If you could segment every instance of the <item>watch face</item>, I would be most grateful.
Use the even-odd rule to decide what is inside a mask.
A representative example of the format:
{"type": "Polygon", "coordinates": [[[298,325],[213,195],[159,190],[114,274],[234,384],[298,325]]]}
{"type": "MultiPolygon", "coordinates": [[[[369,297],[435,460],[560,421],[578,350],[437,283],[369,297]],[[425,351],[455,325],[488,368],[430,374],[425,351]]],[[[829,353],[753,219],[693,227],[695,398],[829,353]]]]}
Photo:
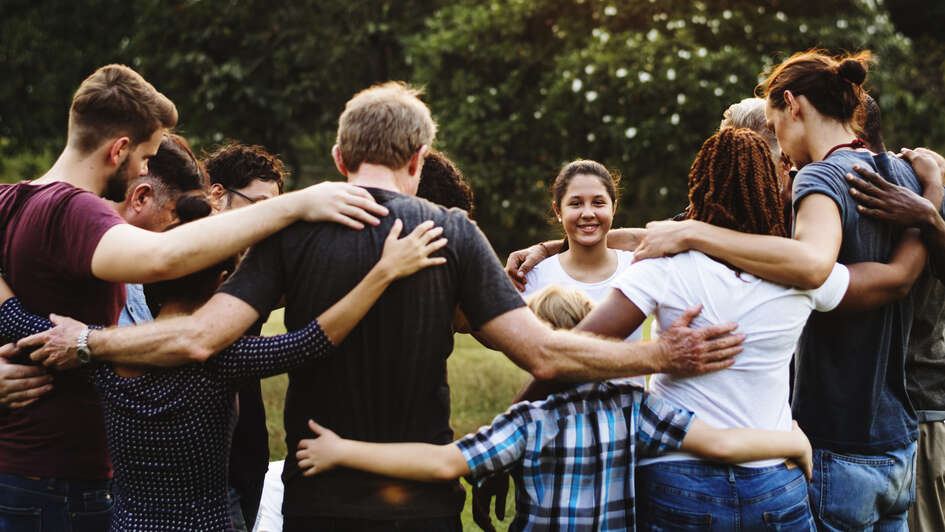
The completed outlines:
{"type": "Polygon", "coordinates": [[[91,356],[91,351],[87,346],[77,347],[77,357],[81,363],[85,364],[90,362],[91,356]]]}

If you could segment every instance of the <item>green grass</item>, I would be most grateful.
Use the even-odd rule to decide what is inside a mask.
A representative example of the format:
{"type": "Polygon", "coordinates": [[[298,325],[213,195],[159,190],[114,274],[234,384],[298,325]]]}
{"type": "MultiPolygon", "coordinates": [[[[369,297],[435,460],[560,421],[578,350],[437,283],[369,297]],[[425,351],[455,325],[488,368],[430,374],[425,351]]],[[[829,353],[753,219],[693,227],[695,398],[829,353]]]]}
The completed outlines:
{"type": "MultiPolygon", "coordinates": [[[[448,371],[451,394],[452,417],[451,422],[457,437],[469,433],[490,422],[498,414],[505,410],[526,379],[527,373],[519,369],[502,354],[485,348],[469,335],[456,335],[454,351],[448,361],[448,371]]],[[[271,459],[276,461],[286,456],[285,435],[282,416],[287,376],[281,375],[262,380],[262,390],[267,416],[271,459]]],[[[263,328],[263,335],[269,335],[284,332],[282,310],[276,310],[263,328]]],[[[466,503],[462,515],[464,530],[479,530],[472,520],[471,507],[471,495],[468,485],[462,482],[467,491],[466,503]]],[[[493,521],[498,531],[506,531],[514,514],[513,497],[511,491],[506,502],[506,518],[504,522],[493,521]]]]}

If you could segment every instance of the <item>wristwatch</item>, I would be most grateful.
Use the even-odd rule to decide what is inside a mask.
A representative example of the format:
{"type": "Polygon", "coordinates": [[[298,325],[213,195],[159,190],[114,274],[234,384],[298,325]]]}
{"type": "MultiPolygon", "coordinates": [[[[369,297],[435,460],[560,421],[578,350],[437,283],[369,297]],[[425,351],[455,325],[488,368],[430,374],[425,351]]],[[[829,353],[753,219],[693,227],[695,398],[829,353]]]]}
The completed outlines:
{"type": "Polygon", "coordinates": [[[79,335],[77,341],[76,348],[77,358],[83,365],[88,364],[91,360],[91,351],[88,345],[88,338],[91,331],[89,327],[85,327],[79,335]]]}

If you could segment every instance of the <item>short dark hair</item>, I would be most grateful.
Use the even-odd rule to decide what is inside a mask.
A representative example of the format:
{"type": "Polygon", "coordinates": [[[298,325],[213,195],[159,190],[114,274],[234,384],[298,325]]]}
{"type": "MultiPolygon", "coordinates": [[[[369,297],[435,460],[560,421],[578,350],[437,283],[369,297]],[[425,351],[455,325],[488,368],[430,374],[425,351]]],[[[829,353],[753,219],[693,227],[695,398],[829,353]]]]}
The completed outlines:
{"type": "MultiPolygon", "coordinates": [[[[234,272],[238,259],[234,256],[224,260],[219,263],[204,269],[179,278],[145,284],[143,288],[147,304],[153,315],[157,317],[162,306],[169,301],[178,301],[198,303],[203,303],[211,297],[217,288],[217,282],[222,272],[234,272]]],[[[178,201],[176,207],[180,222],[170,226],[165,230],[170,230],[184,224],[210,215],[212,209],[205,199],[195,196],[182,196],[178,201]]]]}
{"type": "Polygon", "coordinates": [[[238,143],[230,143],[219,147],[204,158],[204,163],[209,174],[211,184],[219,184],[228,189],[236,190],[244,188],[255,180],[276,182],[280,194],[283,190],[284,180],[289,175],[281,160],[258,145],[246,145],[238,143]]]}
{"type": "Polygon", "coordinates": [[[69,139],[81,153],[90,153],[109,138],[126,134],[134,145],[147,140],[160,128],[173,128],[178,120],[177,109],[169,99],[159,92],[138,73],[124,65],[112,64],[101,67],[84,80],[77,90],[72,101],[69,118],[69,139]]]}
{"type": "Polygon", "coordinates": [[[436,150],[432,150],[426,155],[416,196],[449,208],[460,208],[471,214],[474,207],[474,195],[472,190],[465,180],[462,173],[446,155],[436,150]]]}

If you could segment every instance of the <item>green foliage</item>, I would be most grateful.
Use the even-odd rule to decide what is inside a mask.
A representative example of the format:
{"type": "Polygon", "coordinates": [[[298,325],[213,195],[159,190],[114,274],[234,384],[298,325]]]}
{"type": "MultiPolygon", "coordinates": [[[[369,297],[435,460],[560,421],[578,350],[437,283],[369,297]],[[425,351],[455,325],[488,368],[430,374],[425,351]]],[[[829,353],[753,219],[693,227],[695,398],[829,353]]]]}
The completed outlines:
{"type": "MultiPolygon", "coordinates": [[[[867,83],[883,108],[889,147],[920,144],[945,148],[945,126],[940,119],[944,106],[945,45],[932,15],[914,8],[915,0],[878,0],[822,0],[815,3],[784,0],[458,0],[453,2],[409,0],[305,0],[274,4],[260,0],[88,0],[84,2],[5,0],[0,13],[0,155],[50,152],[63,144],[68,103],[79,81],[99,65],[118,61],[132,65],[177,103],[181,115],[180,130],[200,148],[229,139],[261,144],[282,155],[294,170],[296,187],[336,175],[329,154],[337,118],[346,100],[356,91],[386,79],[402,79],[427,86],[427,98],[441,127],[438,146],[454,157],[475,185],[479,223],[499,250],[507,251],[559,232],[549,223],[549,186],[561,164],[577,157],[597,159],[624,175],[623,190],[616,221],[620,225],[636,225],[680,211],[686,203],[685,177],[699,145],[714,131],[726,106],[751,95],[762,71],[795,51],[821,46],[835,52],[871,48],[879,60],[867,83]],[[896,33],[895,21],[910,37],[896,33]]],[[[8,161],[0,171],[8,179],[14,164],[8,161]]]]}
{"type": "Polygon", "coordinates": [[[885,14],[872,2],[822,2],[817,10],[795,2],[615,2],[495,2],[467,0],[442,9],[428,20],[427,33],[412,38],[408,51],[415,67],[415,80],[427,84],[433,109],[441,124],[440,146],[455,157],[474,184],[479,200],[479,216],[498,249],[517,248],[544,236],[550,200],[549,187],[561,164],[575,158],[594,158],[625,175],[616,224],[635,225],[681,211],[686,203],[686,176],[697,149],[718,125],[724,108],[752,94],[763,70],[793,52],[817,46],[836,51],[872,48],[881,62],[872,79],[887,117],[887,131],[896,130],[895,140],[910,144],[945,140],[941,126],[933,129],[931,121],[938,117],[927,108],[917,87],[901,85],[916,74],[908,40],[897,34],[885,14]],[[924,123],[911,131],[901,125],[924,123]]]}

